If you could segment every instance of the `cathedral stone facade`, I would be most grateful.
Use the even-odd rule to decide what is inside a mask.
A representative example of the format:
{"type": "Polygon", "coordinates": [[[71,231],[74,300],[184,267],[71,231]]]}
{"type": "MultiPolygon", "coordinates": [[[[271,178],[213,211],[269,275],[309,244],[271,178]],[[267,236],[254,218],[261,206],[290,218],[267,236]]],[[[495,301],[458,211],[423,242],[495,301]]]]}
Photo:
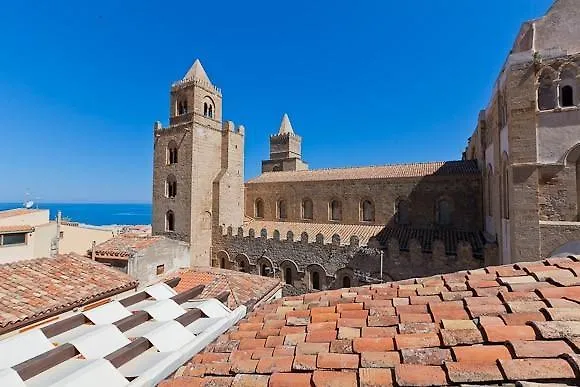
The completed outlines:
{"type": "Polygon", "coordinates": [[[153,232],[180,239],[192,244],[192,264],[212,265],[282,278],[294,290],[304,291],[468,269],[486,265],[535,260],[557,253],[572,252],[580,238],[580,42],[580,10],[576,0],[557,0],[543,18],[524,23],[496,83],[490,103],[479,115],[478,123],[461,160],[354,168],[310,170],[301,153],[302,138],[296,134],[288,116],[284,114],[278,132],[270,136],[270,157],[262,162],[262,174],[243,185],[244,128],[222,120],[221,93],[211,82],[198,60],[171,89],[169,127],[155,123],[153,202],[153,232]]]}

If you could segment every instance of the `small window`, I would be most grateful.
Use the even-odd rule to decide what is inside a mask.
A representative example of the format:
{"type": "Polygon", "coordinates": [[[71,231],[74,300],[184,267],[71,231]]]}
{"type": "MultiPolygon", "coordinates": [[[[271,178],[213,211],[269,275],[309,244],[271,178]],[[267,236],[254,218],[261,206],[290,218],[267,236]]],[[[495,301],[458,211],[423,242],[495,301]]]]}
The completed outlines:
{"type": "Polygon", "coordinates": [[[5,246],[16,245],[26,244],[26,233],[15,233],[13,234],[8,234],[0,235],[1,243],[1,245],[5,246]]]}
{"type": "Polygon", "coordinates": [[[165,270],[164,264],[160,264],[162,265],[157,265],[156,270],[156,274],[159,275],[163,274],[165,270]]]}
{"type": "Polygon", "coordinates": [[[172,232],[175,231],[175,217],[173,211],[172,212],[171,210],[166,213],[166,231],[172,232]]]}
{"type": "Polygon", "coordinates": [[[221,257],[220,260],[220,268],[225,269],[226,267],[226,261],[224,257],[221,257]]]}
{"type": "Polygon", "coordinates": [[[282,171],[282,167],[278,165],[275,165],[272,169],[273,172],[277,172],[282,171]]]}
{"type": "Polygon", "coordinates": [[[292,269],[289,267],[288,266],[285,270],[284,275],[285,283],[291,285],[293,284],[292,275],[292,269]]]}
{"type": "Polygon", "coordinates": [[[368,200],[363,200],[361,203],[361,209],[360,207],[361,216],[361,220],[364,221],[374,221],[375,219],[375,215],[374,206],[372,202],[368,200]]]}
{"type": "Polygon", "coordinates": [[[261,267],[261,276],[269,276],[271,271],[269,266],[266,264],[262,264],[261,267]]]}
{"type": "Polygon", "coordinates": [[[342,218],[342,206],[340,201],[336,200],[332,200],[329,205],[329,219],[333,221],[340,221],[342,218]]]}
{"type": "Polygon", "coordinates": [[[64,231],[60,231],[59,234],[59,239],[63,239],[64,237],[64,231]]]}
{"type": "Polygon", "coordinates": [[[304,199],[302,202],[302,219],[308,220],[312,220],[313,218],[313,204],[312,200],[308,199],[304,199]]]}
{"type": "Polygon", "coordinates": [[[255,203],[255,217],[258,218],[263,218],[264,216],[264,204],[262,200],[261,199],[257,199],[255,203]]]}
{"type": "Polygon", "coordinates": [[[286,219],[287,217],[287,212],[286,201],[284,200],[279,200],[277,204],[277,215],[278,219],[286,219]]]}
{"type": "Polygon", "coordinates": [[[246,265],[244,261],[239,261],[238,263],[239,267],[239,271],[245,273],[246,271],[246,265]]]}
{"type": "Polygon", "coordinates": [[[320,276],[318,272],[317,271],[313,271],[311,274],[311,277],[312,289],[319,290],[321,290],[320,283],[320,276]]]}
{"type": "Polygon", "coordinates": [[[561,92],[562,103],[562,107],[569,107],[574,106],[574,94],[572,86],[568,85],[562,87],[561,92]]]}
{"type": "Polygon", "coordinates": [[[554,82],[554,75],[553,70],[547,68],[542,71],[538,80],[538,106],[539,110],[550,110],[555,108],[557,100],[556,95],[556,86],[554,82]]]}

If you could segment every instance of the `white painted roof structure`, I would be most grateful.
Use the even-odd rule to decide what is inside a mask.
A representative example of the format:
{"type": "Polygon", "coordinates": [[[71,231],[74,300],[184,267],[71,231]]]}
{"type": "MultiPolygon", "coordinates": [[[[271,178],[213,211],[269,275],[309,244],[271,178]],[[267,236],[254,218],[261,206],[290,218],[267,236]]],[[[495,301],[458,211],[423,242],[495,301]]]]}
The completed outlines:
{"type": "Polygon", "coordinates": [[[288,115],[285,113],[283,116],[279,130],[278,134],[294,134],[293,128],[289,119],[288,115]]]}
{"type": "Polygon", "coordinates": [[[118,387],[129,386],[152,386],[169,376],[188,360],[246,315],[246,306],[242,305],[234,310],[228,309],[220,300],[227,300],[227,292],[216,299],[194,300],[203,290],[203,285],[179,294],[166,284],[162,283],[148,287],[141,292],[119,301],[112,301],[55,323],[20,333],[0,341],[0,387],[79,386],[87,387],[96,386],[118,387]]]}

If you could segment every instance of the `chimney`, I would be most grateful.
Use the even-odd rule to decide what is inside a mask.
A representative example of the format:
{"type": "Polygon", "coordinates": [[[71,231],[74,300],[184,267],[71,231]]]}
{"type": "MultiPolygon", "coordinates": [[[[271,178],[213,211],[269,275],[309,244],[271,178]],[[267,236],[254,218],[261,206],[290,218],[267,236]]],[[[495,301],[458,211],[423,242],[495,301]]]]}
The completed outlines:
{"type": "Polygon", "coordinates": [[[93,240],[92,242],[91,257],[92,260],[95,260],[95,253],[96,241],[93,240]]]}

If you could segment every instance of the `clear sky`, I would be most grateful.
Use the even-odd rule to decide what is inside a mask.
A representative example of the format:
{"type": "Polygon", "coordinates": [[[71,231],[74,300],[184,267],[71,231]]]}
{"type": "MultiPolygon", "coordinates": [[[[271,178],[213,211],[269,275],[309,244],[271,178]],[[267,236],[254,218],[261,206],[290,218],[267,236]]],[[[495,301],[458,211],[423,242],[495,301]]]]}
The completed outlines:
{"type": "Polygon", "coordinates": [[[317,1],[197,1],[105,0],[89,2],[62,0],[4,1],[0,16],[0,201],[21,201],[27,191],[44,201],[107,202],[150,202],[152,173],[152,125],[155,120],[168,121],[168,93],[171,82],[181,78],[196,58],[200,58],[212,82],[223,90],[224,118],[246,126],[246,180],[259,174],[260,161],[268,156],[268,136],[277,131],[283,112],[287,112],[297,133],[303,137],[303,158],[314,168],[385,164],[403,162],[459,159],[476,123],[478,111],[486,106],[493,85],[522,22],[543,15],[551,0],[517,0],[317,1]]]}

